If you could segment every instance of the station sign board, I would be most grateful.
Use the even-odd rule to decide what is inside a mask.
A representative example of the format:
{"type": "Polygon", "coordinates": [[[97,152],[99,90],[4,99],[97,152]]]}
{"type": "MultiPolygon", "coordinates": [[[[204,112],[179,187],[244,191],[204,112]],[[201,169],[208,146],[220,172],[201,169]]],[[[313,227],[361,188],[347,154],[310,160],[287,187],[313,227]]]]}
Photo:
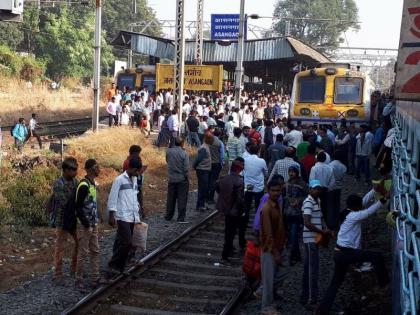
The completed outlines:
{"type": "MultiPolygon", "coordinates": [[[[238,39],[239,34],[239,30],[240,14],[211,14],[211,40],[229,40],[234,41],[238,39]]],[[[244,37],[246,40],[247,22],[246,24],[247,19],[245,19],[244,33],[244,37]]]]}
{"type": "Polygon", "coordinates": [[[403,100],[420,101],[420,0],[404,0],[400,39],[396,73],[395,96],[398,99],[403,100]]]}
{"type": "MultiPolygon", "coordinates": [[[[184,89],[198,91],[216,91],[221,92],[223,87],[223,65],[184,65],[184,89]]],[[[167,89],[173,89],[175,85],[174,65],[164,64],[156,64],[156,90],[167,89]]]]}

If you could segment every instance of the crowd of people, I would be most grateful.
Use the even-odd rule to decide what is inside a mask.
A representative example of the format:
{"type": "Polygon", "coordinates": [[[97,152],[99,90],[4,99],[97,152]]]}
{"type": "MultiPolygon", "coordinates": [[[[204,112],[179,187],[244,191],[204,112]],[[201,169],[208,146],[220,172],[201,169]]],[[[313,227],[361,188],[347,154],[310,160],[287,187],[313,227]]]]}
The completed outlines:
{"type": "MultiPolygon", "coordinates": [[[[107,92],[109,124],[138,126],[147,137],[156,124],[159,133],[156,146],[167,146],[166,155],[168,174],[168,187],[165,220],[171,221],[177,212],[176,221],[182,224],[188,222],[188,204],[191,170],[195,171],[198,188],[195,210],[201,212],[213,207],[225,214],[225,238],[220,261],[228,266],[246,251],[250,241],[261,250],[261,282],[254,295],[262,300],[262,313],[273,312],[279,288],[286,277],[290,266],[301,263],[303,255],[301,304],[322,314],[328,314],[339,287],[344,280],[349,264],[370,262],[377,273],[380,285],[386,285],[389,281],[382,255],[376,252],[361,249],[361,222],[386,205],[390,192],[391,153],[393,130],[386,122],[379,125],[357,125],[343,120],[339,123],[301,125],[288,122],[289,102],[287,95],[261,92],[243,93],[240,104],[235,105],[233,92],[196,95],[185,93],[182,109],[174,105],[171,90],[153,95],[146,88],[120,91],[114,84],[107,92]],[[321,300],[318,286],[319,270],[319,248],[331,238],[336,238],[334,253],[335,270],[331,283],[321,300]],[[363,198],[357,195],[348,196],[346,205],[342,208],[341,195],[346,174],[354,177],[355,183],[363,181],[370,192],[363,198]],[[246,239],[250,215],[255,212],[253,239],[246,239]],[[370,170],[374,155],[380,176],[378,180],[372,181],[370,170]],[[197,151],[192,158],[185,149],[185,141],[197,151]],[[236,235],[238,239],[238,247],[233,246],[236,235]],[[183,119],[179,121],[180,109],[183,119]]],[[[56,228],[55,279],[62,277],[62,260],[64,244],[69,236],[75,241],[71,269],[76,274],[77,284],[83,290],[86,286],[81,277],[84,264],[89,260],[92,266],[91,281],[94,286],[108,281],[100,277],[98,263],[99,252],[97,226],[98,222],[95,179],[101,171],[98,163],[91,158],[85,163],[86,176],[80,183],[75,180],[78,166],[75,158],[66,158],[62,164],[63,176],[54,183],[51,210],[51,222],[56,228]],[[76,230],[76,216],[81,223],[76,230]]],[[[123,166],[124,172],[115,179],[108,200],[109,224],[117,228],[112,257],[108,265],[107,274],[123,273],[128,262],[135,257],[136,248],[132,246],[133,231],[142,218],[142,190],[144,167],[140,156],[141,147],[133,145],[123,166]]],[[[385,119],[395,113],[395,104],[391,99],[384,109],[385,119]]]]}

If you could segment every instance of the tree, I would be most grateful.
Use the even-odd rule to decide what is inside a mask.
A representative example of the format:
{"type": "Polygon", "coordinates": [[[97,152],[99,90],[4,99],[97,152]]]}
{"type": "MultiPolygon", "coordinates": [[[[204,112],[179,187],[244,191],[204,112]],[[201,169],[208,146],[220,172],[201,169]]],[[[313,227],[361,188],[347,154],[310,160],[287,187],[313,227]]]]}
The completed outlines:
{"type": "Polygon", "coordinates": [[[277,21],[273,25],[273,30],[275,34],[283,36],[285,35],[287,21],[290,21],[290,26],[289,35],[301,40],[312,46],[316,46],[327,47],[320,50],[334,51],[344,40],[342,34],[350,29],[357,30],[360,28],[358,22],[358,9],[354,0],[278,0],[273,14],[277,21]],[[292,19],[293,18],[304,18],[304,20],[292,19]],[[329,21],[322,21],[322,19],[327,20],[329,21]]]}
{"type": "Polygon", "coordinates": [[[0,20],[0,44],[5,45],[14,50],[19,46],[23,39],[23,35],[19,27],[19,24],[15,22],[1,22],[0,20]]]}
{"type": "MultiPolygon", "coordinates": [[[[65,76],[81,78],[82,77],[90,77],[93,73],[93,48],[94,26],[94,15],[92,10],[76,10],[72,8],[72,12],[65,6],[61,6],[50,11],[46,15],[41,30],[35,37],[36,46],[35,50],[37,57],[45,59],[47,64],[47,74],[51,76],[56,76],[60,77],[65,76]]],[[[102,46],[102,65],[109,70],[109,64],[112,57],[110,48],[103,39],[102,46]]]]}

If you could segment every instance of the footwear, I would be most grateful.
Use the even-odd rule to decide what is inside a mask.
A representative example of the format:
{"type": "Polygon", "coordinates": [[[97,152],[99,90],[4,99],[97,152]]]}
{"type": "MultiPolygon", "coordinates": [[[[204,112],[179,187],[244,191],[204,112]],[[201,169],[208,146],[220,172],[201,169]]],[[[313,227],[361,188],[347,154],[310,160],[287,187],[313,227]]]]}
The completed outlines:
{"type": "Polygon", "coordinates": [[[210,200],[206,202],[208,203],[206,204],[211,205],[215,205],[215,201],[214,200],[210,200]]]}
{"type": "Polygon", "coordinates": [[[99,279],[93,280],[92,283],[92,287],[95,289],[100,286],[109,284],[110,282],[111,284],[111,280],[110,279],[100,278],[99,279]]]}
{"type": "Polygon", "coordinates": [[[189,221],[183,220],[177,220],[177,223],[182,224],[189,224],[189,221]]]}
{"type": "Polygon", "coordinates": [[[222,258],[221,262],[219,263],[225,266],[232,266],[232,262],[227,258],[222,258]]]}
{"type": "Polygon", "coordinates": [[[81,280],[77,280],[75,284],[77,290],[82,293],[89,293],[91,291],[91,287],[90,287],[87,285],[81,280]]]}
{"type": "Polygon", "coordinates": [[[108,266],[105,270],[106,273],[113,275],[118,275],[122,273],[122,270],[120,270],[114,267],[110,266],[108,266]]]}
{"type": "Polygon", "coordinates": [[[262,299],[262,295],[261,292],[259,292],[258,290],[253,292],[253,296],[258,300],[261,300],[262,299]]]}
{"type": "Polygon", "coordinates": [[[305,309],[310,311],[314,311],[319,308],[319,307],[318,303],[314,302],[308,302],[308,303],[304,305],[304,307],[305,309]]]}

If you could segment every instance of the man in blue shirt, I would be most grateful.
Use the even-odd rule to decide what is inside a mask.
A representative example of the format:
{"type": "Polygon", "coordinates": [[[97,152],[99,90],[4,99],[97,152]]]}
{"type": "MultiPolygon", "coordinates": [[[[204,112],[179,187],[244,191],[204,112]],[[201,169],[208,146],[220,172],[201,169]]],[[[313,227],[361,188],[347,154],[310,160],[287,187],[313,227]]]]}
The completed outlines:
{"type": "Polygon", "coordinates": [[[385,138],[384,122],[380,125],[379,125],[375,132],[373,140],[373,152],[375,156],[377,156],[379,152],[383,142],[385,138]]]}
{"type": "Polygon", "coordinates": [[[28,135],[28,130],[25,124],[25,122],[24,118],[19,118],[19,123],[15,125],[13,129],[12,134],[15,140],[15,144],[20,152],[22,152],[25,141],[28,135]]]}

